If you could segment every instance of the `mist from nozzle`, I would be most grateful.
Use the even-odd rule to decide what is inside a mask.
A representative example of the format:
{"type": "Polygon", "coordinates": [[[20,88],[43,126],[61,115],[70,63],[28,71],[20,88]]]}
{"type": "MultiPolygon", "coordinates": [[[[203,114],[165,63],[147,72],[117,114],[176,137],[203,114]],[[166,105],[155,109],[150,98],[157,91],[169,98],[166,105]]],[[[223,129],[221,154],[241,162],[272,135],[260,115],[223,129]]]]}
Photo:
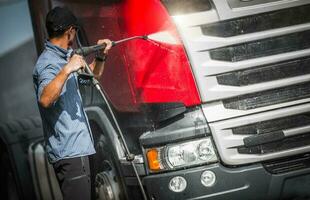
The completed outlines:
{"type": "Polygon", "coordinates": [[[146,36],[147,39],[152,40],[156,42],[165,43],[175,45],[180,44],[180,42],[168,32],[166,31],[162,31],[164,32],[159,32],[151,34],[146,36]]]}

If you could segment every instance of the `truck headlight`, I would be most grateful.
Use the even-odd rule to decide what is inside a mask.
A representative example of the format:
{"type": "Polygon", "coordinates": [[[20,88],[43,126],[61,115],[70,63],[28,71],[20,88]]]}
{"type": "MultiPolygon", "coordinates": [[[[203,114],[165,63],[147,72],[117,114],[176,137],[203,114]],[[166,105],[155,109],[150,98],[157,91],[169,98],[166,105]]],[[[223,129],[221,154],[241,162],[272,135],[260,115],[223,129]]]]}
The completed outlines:
{"type": "Polygon", "coordinates": [[[210,137],[206,138],[177,144],[172,144],[162,147],[148,149],[146,150],[149,167],[150,171],[159,171],[172,169],[190,166],[195,165],[205,164],[217,161],[217,157],[210,137]]]}

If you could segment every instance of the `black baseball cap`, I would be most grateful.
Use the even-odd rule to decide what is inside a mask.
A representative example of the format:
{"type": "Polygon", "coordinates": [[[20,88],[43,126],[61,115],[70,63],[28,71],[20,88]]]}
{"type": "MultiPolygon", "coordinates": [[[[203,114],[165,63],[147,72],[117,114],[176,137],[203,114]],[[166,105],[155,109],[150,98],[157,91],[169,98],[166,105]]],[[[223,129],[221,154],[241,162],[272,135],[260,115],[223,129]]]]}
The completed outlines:
{"type": "Polygon", "coordinates": [[[64,7],[56,7],[51,10],[48,13],[46,17],[46,26],[48,33],[65,32],[68,28],[72,26],[76,28],[80,27],[79,26],[78,21],[76,17],[68,8],[64,7]]]}

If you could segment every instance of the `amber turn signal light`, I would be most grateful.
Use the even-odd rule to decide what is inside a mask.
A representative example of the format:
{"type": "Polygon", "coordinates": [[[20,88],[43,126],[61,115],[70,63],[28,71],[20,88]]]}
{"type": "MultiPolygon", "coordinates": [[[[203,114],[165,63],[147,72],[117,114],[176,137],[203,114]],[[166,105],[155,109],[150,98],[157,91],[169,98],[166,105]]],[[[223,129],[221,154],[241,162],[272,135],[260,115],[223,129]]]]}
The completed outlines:
{"type": "Polygon", "coordinates": [[[149,168],[151,170],[156,171],[160,170],[160,163],[158,159],[158,150],[156,149],[151,149],[147,151],[147,156],[149,168]]]}

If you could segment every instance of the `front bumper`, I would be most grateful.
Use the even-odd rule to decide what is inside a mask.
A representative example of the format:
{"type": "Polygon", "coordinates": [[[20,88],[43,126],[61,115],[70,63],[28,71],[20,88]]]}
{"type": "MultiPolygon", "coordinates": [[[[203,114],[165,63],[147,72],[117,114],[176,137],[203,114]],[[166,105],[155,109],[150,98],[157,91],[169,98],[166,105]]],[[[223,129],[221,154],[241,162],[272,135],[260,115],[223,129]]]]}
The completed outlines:
{"type": "MultiPolygon", "coordinates": [[[[300,154],[289,157],[283,155],[283,159],[278,156],[276,160],[262,159],[262,155],[254,155],[259,159],[255,160],[249,160],[249,157],[241,157],[237,154],[237,158],[241,158],[247,163],[230,163],[230,166],[239,166],[237,167],[226,167],[220,163],[175,171],[165,172],[158,174],[151,174],[144,165],[144,171],[140,169],[140,175],[143,176],[143,183],[151,200],[166,200],[173,199],[180,200],[185,199],[242,200],[273,200],[277,199],[286,200],[291,200],[310,199],[310,153],[302,152],[309,155],[304,157],[300,154]],[[187,182],[187,188],[182,192],[178,193],[172,192],[169,188],[169,181],[176,176],[182,176],[187,182]],[[201,182],[201,174],[206,170],[211,170],[216,176],[216,183],[211,187],[205,187],[201,182]],[[269,160],[261,164],[261,160],[269,160]],[[265,169],[269,166],[268,171],[265,169]]],[[[157,147],[173,143],[211,136],[211,131],[200,109],[197,108],[185,113],[183,118],[163,128],[143,134],[140,138],[141,146],[143,150],[150,147],[157,147]]],[[[248,115],[245,119],[241,118],[217,122],[218,130],[214,130],[215,123],[211,124],[211,129],[217,133],[224,133],[220,136],[223,136],[228,128],[235,127],[238,123],[242,121],[246,124],[250,123],[248,115]]],[[[284,116],[279,114],[285,112],[292,114],[290,108],[285,109],[281,109],[276,116],[284,116]]],[[[275,118],[274,111],[269,115],[275,118]]],[[[225,161],[220,153],[221,162],[225,161]]],[[[229,141],[226,143],[231,145],[233,141],[229,141]]],[[[230,157],[235,159],[236,154],[230,157]]],[[[127,183],[135,185],[132,181],[127,183]]],[[[261,119],[254,116],[255,120],[261,119]]],[[[217,145],[217,150],[219,150],[220,145],[217,145]]],[[[299,112],[295,107],[295,112],[299,112]]],[[[301,105],[299,109],[303,109],[301,105]]]]}
{"type": "Polygon", "coordinates": [[[224,200],[222,199],[237,200],[243,199],[247,200],[254,199],[260,200],[277,199],[310,199],[310,170],[309,168],[276,175],[266,171],[264,167],[260,164],[235,168],[228,168],[218,164],[214,164],[209,166],[205,166],[189,169],[166,173],[147,176],[143,178],[143,183],[145,186],[150,199],[155,199],[166,200],[173,199],[177,200],[186,199],[201,199],[224,200]],[[168,187],[169,181],[176,176],[181,176],[185,178],[187,182],[187,187],[183,192],[177,193],[171,191],[168,187]],[[214,172],[216,176],[216,182],[213,186],[208,188],[202,185],[200,177],[205,170],[210,170],[214,172]]]}

